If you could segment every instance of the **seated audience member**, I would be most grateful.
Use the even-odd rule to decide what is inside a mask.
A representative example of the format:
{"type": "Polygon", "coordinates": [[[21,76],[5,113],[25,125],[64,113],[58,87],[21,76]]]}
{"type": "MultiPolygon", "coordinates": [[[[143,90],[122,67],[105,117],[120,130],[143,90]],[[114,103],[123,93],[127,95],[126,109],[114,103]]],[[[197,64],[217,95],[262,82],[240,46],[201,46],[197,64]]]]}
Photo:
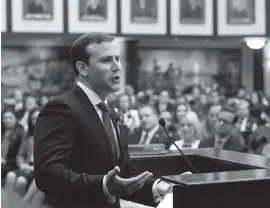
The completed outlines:
{"type": "Polygon", "coordinates": [[[18,168],[16,158],[22,141],[25,134],[23,128],[17,121],[14,111],[10,110],[6,110],[2,113],[1,136],[2,136],[1,141],[1,179],[5,179],[7,172],[15,170],[18,168]]]}
{"type": "Polygon", "coordinates": [[[221,97],[218,91],[214,90],[212,90],[209,94],[209,100],[208,100],[211,106],[212,105],[220,105],[221,103],[221,97]]]}
{"type": "Polygon", "coordinates": [[[165,132],[163,128],[159,126],[159,119],[156,111],[154,107],[150,105],[143,105],[139,107],[138,111],[141,123],[140,128],[137,129],[130,135],[129,144],[158,144],[162,143],[166,145],[169,143],[168,139],[165,132]]]}
{"type": "Polygon", "coordinates": [[[9,107],[13,108],[13,109],[16,114],[18,113],[18,114],[23,110],[24,106],[24,95],[23,91],[19,89],[15,89],[13,93],[13,98],[3,98],[3,103],[7,105],[9,107]]]}
{"type": "MultiPolygon", "coordinates": [[[[181,138],[181,140],[175,141],[176,145],[180,148],[190,148],[195,149],[199,146],[201,138],[201,133],[199,120],[197,116],[193,113],[191,111],[187,113],[185,117],[181,120],[179,130],[178,132],[181,138]]],[[[172,144],[169,149],[172,150],[176,150],[177,148],[172,144]]]]}
{"type": "Polygon", "coordinates": [[[190,111],[189,105],[186,103],[180,103],[176,106],[175,117],[175,122],[177,126],[180,122],[181,124],[181,121],[186,115],[188,111],[190,111]]]}
{"type": "Polygon", "coordinates": [[[237,125],[238,128],[242,134],[245,141],[245,144],[248,145],[251,141],[256,139],[256,134],[258,126],[257,125],[256,119],[250,116],[250,105],[248,101],[244,100],[243,99],[237,107],[237,114],[238,118],[237,125]]]}
{"type": "Polygon", "coordinates": [[[174,107],[170,102],[170,96],[169,91],[165,90],[164,90],[160,92],[159,95],[157,102],[155,103],[155,107],[158,113],[159,114],[164,111],[174,112],[172,111],[174,111],[174,107]]]}
{"type": "Polygon", "coordinates": [[[35,109],[37,106],[37,99],[32,95],[27,95],[25,99],[25,107],[22,118],[19,121],[19,122],[24,128],[25,132],[29,131],[28,130],[28,122],[29,116],[31,111],[35,109]]]}
{"type": "Polygon", "coordinates": [[[45,94],[41,94],[43,95],[40,95],[39,101],[39,105],[40,107],[44,107],[45,105],[49,100],[49,96],[45,94]]]}
{"type": "Polygon", "coordinates": [[[125,89],[125,93],[130,97],[131,104],[131,108],[132,107],[136,104],[136,97],[134,88],[130,85],[126,85],[125,89]]]}
{"type": "Polygon", "coordinates": [[[195,110],[193,107],[193,111],[197,113],[197,114],[201,121],[202,120],[203,120],[207,118],[207,114],[209,110],[209,106],[210,108],[208,101],[207,95],[204,93],[202,93],[198,99],[197,104],[195,110]]]}
{"type": "Polygon", "coordinates": [[[134,109],[131,109],[131,102],[130,97],[126,94],[120,94],[118,97],[117,102],[117,106],[116,111],[118,111],[121,115],[125,115],[125,122],[128,128],[130,134],[132,132],[137,128],[138,128],[140,124],[140,120],[138,115],[138,111],[134,109]]]}
{"type": "Polygon", "coordinates": [[[236,93],[236,97],[239,99],[245,99],[246,97],[246,88],[244,86],[240,86],[237,91],[236,93]]]}
{"type": "Polygon", "coordinates": [[[177,129],[176,125],[173,121],[173,114],[171,112],[167,111],[164,111],[160,113],[160,118],[163,118],[164,119],[166,123],[166,127],[169,134],[171,136],[177,133],[177,129]]]}
{"type": "Polygon", "coordinates": [[[225,107],[223,107],[220,111],[218,115],[217,121],[215,127],[215,136],[201,140],[199,147],[200,148],[204,148],[211,147],[235,151],[246,151],[244,143],[242,138],[237,137],[235,133],[235,124],[237,120],[237,117],[235,112],[229,108],[225,107]]]}
{"type": "Polygon", "coordinates": [[[215,124],[217,120],[218,113],[219,113],[222,107],[220,106],[222,105],[214,105],[210,107],[207,117],[207,119],[201,122],[202,139],[206,139],[209,138],[214,137],[215,133],[215,124]]]}
{"type": "Polygon", "coordinates": [[[30,113],[29,118],[28,126],[29,126],[27,135],[26,136],[22,141],[17,158],[17,163],[20,170],[21,175],[25,176],[28,180],[32,180],[33,178],[33,173],[34,169],[33,162],[33,156],[34,136],[34,130],[36,121],[38,116],[40,112],[37,108],[30,113]]]}

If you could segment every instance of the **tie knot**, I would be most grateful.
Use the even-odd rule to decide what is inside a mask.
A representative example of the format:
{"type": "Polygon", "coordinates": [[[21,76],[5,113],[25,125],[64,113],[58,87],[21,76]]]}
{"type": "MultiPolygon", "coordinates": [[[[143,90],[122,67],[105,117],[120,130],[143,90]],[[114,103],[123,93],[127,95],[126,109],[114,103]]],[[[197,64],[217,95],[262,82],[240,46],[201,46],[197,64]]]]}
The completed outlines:
{"type": "Polygon", "coordinates": [[[108,105],[104,102],[99,102],[101,103],[97,104],[97,108],[98,106],[102,112],[108,112],[109,110],[109,109],[108,105]]]}

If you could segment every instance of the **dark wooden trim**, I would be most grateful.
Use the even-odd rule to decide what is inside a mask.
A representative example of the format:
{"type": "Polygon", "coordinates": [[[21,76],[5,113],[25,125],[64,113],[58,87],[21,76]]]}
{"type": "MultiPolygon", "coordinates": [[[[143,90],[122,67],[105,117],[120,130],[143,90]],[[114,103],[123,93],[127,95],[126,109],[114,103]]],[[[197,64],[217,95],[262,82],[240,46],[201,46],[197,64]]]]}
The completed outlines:
{"type": "Polygon", "coordinates": [[[64,33],[68,33],[68,14],[69,16],[68,11],[68,0],[63,0],[63,20],[64,26],[63,24],[64,33]]]}
{"type": "Polygon", "coordinates": [[[7,33],[11,32],[12,30],[12,1],[10,0],[6,0],[6,10],[7,18],[6,16],[7,26],[7,33]]]}

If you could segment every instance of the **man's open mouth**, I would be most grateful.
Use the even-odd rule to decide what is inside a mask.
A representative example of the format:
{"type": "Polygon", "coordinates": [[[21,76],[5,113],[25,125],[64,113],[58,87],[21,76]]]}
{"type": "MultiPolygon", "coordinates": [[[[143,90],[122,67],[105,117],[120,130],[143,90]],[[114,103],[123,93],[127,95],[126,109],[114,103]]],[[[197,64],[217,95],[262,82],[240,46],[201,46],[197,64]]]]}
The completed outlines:
{"type": "Polygon", "coordinates": [[[119,81],[120,80],[120,76],[115,76],[111,79],[114,81],[119,81]]]}

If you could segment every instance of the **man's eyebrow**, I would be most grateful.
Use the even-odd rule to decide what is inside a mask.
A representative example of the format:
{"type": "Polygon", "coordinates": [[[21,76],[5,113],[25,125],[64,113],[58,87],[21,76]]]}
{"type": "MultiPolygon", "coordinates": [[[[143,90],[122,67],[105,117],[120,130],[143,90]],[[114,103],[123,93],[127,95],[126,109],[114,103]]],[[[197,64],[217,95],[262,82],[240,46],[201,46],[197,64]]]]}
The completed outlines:
{"type": "Polygon", "coordinates": [[[105,56],[101,56],[100,59],[107,58],[112,58],[117,57],[115,58],[120,58],[120,55],[112,56],[114,55],[103,55],[105,56]]]}

